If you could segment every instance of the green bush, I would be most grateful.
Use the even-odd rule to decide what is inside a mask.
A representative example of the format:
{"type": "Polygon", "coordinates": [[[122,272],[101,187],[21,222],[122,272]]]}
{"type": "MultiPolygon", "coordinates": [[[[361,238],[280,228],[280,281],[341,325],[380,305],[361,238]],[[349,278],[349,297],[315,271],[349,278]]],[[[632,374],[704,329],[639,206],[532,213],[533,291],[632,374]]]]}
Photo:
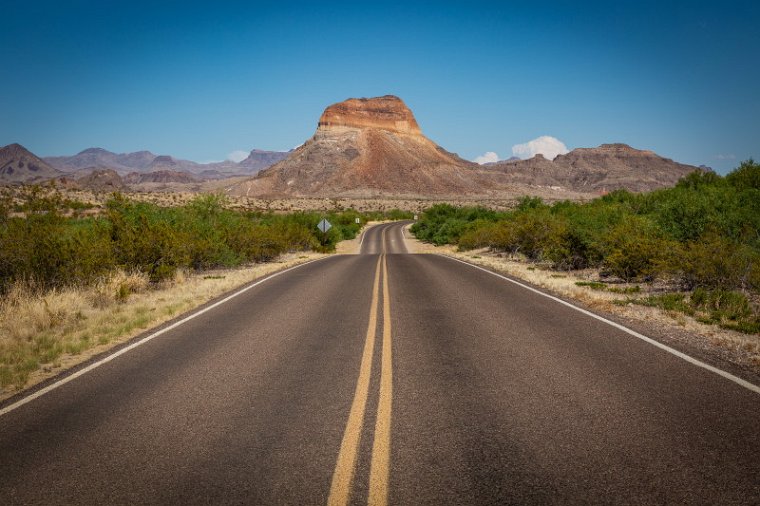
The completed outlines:
{"type": "Polygon", "coordinates": [[[709,313],[712,320],[719,322],[725,319],[732,320],[738,320],[746,318],[752,315],[752,309],[748,299],[745,295],[739,292],[719,289],[715,290],[709,290],[702,288],[697,288],[691,294],[690,301],[693,308],[709,313]]]}
{"type": "Polygon", "coordinates": [[[457,244],[460,237],[473,227],[472,223],[477,221],[482,224],[496,221],[500,215],[494,211],[479,207],[464,207],[460,208],[447,204],[439,204],[433,206],[424,212],[420,218],[412,227],[412,232],[421,240],[438,245],[447,244],[457,244]]]}
{"type": "Polygon", "coordinates": [[[667,254],[672,246],[658,229],[646,219],[634,215],[630,215],[613,227],[603,241],[604,259],[602,264],[605,270],[609,273],[627,282],[644,279],[653,279],[663,270],[667,254]]]}
{"type": "MultiPolygon", "coordinates": [[[[12,202],[6,195],[0,201],[0,293],[4,292],[14,280],[27,280],[43,289],[59,286],[87,283],[118,267],[128,271],[136,270],[146,273],[153,283],[171,278],[179,268],[199,270],[236,266],[246,262],[270,261],[282,253],[309,250],[332,251],[340,240],[354,238],[367,220],[367,216],[352,210],[324,214],[310,213],[279,214],[230,211],[225,197],[217,195],[200,195],[184,206],[167,208],[131,200],[117,193],[107,201],[104,214],[96,218],[67,217],[62,212],[72,209],[72,202],[61,198],[59,194],[37,187],[30,187],[23,195],[23,203],[15,211],[26,215],[11,217],[12,202]],[[334,226],[325,234],[321,234],[316,225],[324,217],[334,226]]],[[[402,211],[394,210],[390,214],[403,215],[402,211]]]]}
{"type": "Polygon", "coordinates": [[[722,235],[716,231],[710,230],[697,240],[679,244],[674,248],[668,269],[678,277],[688,290],[697,287],[730,289],[750,287],[755,283],[754,274],[757,266],[760,261],[760,253],[745,245],[740,244],[722,235]]]}
{"type": "Polygon", "coordinates": [[[739,167],[726,176],[726,181],[731,185],[738,189],[743,190],[751,189],[760,190],[760,165],[750,158],[749,160],[741,163],[739,167]]]}

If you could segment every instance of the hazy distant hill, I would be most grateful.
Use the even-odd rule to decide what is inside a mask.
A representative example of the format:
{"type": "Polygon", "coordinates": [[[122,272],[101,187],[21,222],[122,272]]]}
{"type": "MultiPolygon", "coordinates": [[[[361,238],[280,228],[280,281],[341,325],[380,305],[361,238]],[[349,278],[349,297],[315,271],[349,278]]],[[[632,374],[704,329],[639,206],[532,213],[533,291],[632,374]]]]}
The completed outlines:
{"type": "Polygon", "coordinates": [[[154,171],[143,173],[133,172],[127,175],[123,178],[124,182],[128,184],[157,183],[196,183],[200,181],[199,179],[186,172],[168,169],[160,169],[154,171]]]}
{"type": "Polygon", "coordinates": [[[703,168],[682,164],[660,156],[650,150],[639,150],[621,143],[615,144],[604,144],[596,148],[578,148],[564,155],[559,155],[552,161],[538,155],[528,160],[506,161],[488,165],[489,169],[501,171],[511,181],[524,184],[562,187],[581,192],[600,192],[623,188],[633,191],[646,191],[673,185],[682,177],[696,170],[706,170],[703,168]]]}
{"type": "Polygon", "coordinates": [[[240,168],[246,168],[246,173],[253,174],[261,170],[265,169],[286,158],[292,151],[286,152],[268,151],[255,149],[250,152],[248,157],[239,163],[240,168]]]}
{"type": "Polygon", "coordinates": [[[67,156],[45,157],[44,160],[61,171],[68,172],[72,172],[81,169],[93,167],[109,168],[120,173],[127,173],[133,171],[140,171],[147,170],[151,163],[157,156],[148,151],[142,151],[130,153],[117,154],[101,148],[88,148],[72,156],[67,156]]]}
{"type": "Polygon", "coordinates": [[[47,163],[63,172],[73,172],[84,169],[105,168],[114,170],[122,176],[135,172],[141,173],[159,170],[170,170],[189,173],[200,179],[217,179],[243,175],[252,175],[286,157],[288,152],[265,151],[254,149],[246,159],[239,163],[228,161],[216,162],[203,164],[187,160],[178,159],[168,155],[156,155],[148,151],[117,154],[101,148],[88,148],[72,156],[60,156],[43,158],[47,163]]]}
{"type": "Polygon", "coordinates": [[[61,175],[61,172],[54,168],[19,144],[11,144],[4,147],[0,148],[0,183],[28,183],[39,182],[51,179],[61,175]]]}

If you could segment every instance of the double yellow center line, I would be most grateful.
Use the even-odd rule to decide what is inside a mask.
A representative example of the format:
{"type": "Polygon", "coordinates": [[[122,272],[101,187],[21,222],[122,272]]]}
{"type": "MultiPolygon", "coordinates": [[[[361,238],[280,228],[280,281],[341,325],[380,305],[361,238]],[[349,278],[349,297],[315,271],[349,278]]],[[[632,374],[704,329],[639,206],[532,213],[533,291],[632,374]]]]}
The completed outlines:
{"type": "Polygon", "coordinates": [[[376,267],[369,320],[356,389],[341,445],[332,481],[328,502],[329,506],[343,506],[349,503],[369,391],[373,356],[376,337],[379,306],[380,284],[382,278],[383,321],[382,326],[382,348],[379,397],[370,468],[368,501],[369,505],[386,505],[388,501],[388,489],[390,462],[391,421],[392,399],[392,340],[385,240],[385,228],[381,234],[382,245],[382,253],[378,259],[376,267]]]}

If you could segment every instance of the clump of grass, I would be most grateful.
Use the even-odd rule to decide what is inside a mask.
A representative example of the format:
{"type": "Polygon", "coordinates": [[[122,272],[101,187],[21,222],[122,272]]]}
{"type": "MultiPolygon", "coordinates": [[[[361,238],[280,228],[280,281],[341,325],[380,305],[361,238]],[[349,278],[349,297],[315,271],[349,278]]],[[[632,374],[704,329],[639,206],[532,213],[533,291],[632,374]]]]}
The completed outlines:
{"type": "Polygon", "coordinates": [[[742,292],[718,289],[710,290],[703,288],[698,288],[690,293],[668,293],[623,301],[624,304],[631,303],[652,307],[657,307],[666,311],[685,314],[693,317],[701,323],[718,325],[723,328],[750,334],[760,333],[760,318],[747,297],[742,292]]]}
{"type": "Polygon", "coordinates": [[[606,284],[601,282],[585,281],[577,281],[575,284],[582,287],[587,287],[593,290],[604,291],[608,288],[606,284]]]}
{"type": "Polygon", "coordinates": [[[90,290],[92,302],[96,307],[105,308],[115,303],[124,302],[134,293],[139,293],[145,290],[149,285],[149,279],[147,274],[137,271],[126,272],[121,270],[115,270],[103,276],[96,281],[90,290]]]}
{"type": "Polygon", "coordinates": [[[606,291],[619,294],[631,294],[640,293],[641,289],[639,285],[620,287],[610,286],[606,283],[594,281],[579,281],[574,284],[583,287],[587,287],[593,290],[602,291],[606,291]]]}
{"type": "Polygon", "coordinates": [[[686,299],[686,294],[682,293],[664,293],[666,294],[652,295],[647,297],[634,299],[629,299],[628,302],[644,306],[660,308],[666,311],[678,311],[687,314],[691,316],[694,315],[694,310],[688,303],[686,299]]]}
{"type": "Polygon", "coordinates": [[[641,288],[638,284],[633,286],[622,287],[607,287],[607,290],[613,293],[624,294],[631,294],[640,293],[641,288]]]}

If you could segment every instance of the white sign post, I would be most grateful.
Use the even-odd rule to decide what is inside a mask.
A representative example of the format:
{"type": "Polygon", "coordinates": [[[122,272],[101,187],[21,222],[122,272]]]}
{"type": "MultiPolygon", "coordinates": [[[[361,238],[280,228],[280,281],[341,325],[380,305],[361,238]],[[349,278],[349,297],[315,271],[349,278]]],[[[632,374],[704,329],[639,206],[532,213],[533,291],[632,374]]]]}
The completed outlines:
{"type": "Polygon", "coordinates": [[[318,229],[324,233],[326,233],[333,226],[326,219],[322,219],[319,223],[318,225],[318,229]]]}

